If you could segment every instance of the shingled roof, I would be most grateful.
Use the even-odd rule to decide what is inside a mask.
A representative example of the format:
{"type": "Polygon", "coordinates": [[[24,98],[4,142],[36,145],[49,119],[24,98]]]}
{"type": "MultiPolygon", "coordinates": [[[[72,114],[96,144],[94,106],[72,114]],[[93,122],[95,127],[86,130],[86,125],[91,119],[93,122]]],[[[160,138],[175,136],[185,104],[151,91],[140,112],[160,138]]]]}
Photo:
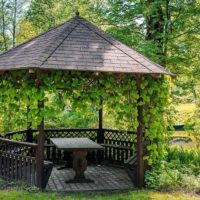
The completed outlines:
{"type": "Polygon", "coordinates": [[[66,70],[89,71],[107,72],[130,73],[153,74],[171,74],[171,73],[156,63],[113,38],[86,20],[78,16],[72,18],[68,21],[14,48],[0,55],[0,70],[27,69],[37,68],[42,69],[57,69],[66,70]]]}

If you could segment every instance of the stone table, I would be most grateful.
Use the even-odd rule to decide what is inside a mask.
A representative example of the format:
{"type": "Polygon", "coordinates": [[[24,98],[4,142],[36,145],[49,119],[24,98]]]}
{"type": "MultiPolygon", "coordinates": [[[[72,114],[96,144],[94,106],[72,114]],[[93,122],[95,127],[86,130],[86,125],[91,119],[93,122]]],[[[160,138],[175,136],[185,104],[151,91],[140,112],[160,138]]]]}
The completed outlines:
{"type": "Polygon", "coordinates": [[[92,182],[94,181],[90,179],[86,179],[84,173],[87,167],[87,160],[86,158],[88,151],[97,150],[103,150],[103,148],[102,146],[87,138],[50,138],[51,141],[58,149],[66,151],[72,151],[73,153],[73,168],[75,172],[75,176],[74,179],[66,181],[66,183],[86,182],[92,182]]]}

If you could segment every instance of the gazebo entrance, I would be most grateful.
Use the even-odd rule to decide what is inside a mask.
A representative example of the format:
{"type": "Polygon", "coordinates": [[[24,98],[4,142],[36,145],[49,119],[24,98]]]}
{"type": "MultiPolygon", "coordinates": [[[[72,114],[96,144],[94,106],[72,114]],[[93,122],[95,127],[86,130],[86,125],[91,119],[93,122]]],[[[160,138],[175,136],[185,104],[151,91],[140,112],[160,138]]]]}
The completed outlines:
{"type": "Polygon", "coordinates": [[[77,16],[67,22],[36,37],[6,52],[0,56],[0,69],[2,73],[1,85],[3,86],[10,81],[16,92],[13,97],[20,100],[20,97],[24,97],[27,107],[28,129],[20,131],[4,134],[0,141],[0,178],[10,179],[24,180],[41,188],[45,188],[51,173],[53,165],[63,165],[71,166],[71,155],[65,151],[57,149],[50,141],[50,138],[71,138],[76,137],[81,138],[85,137],[90,139],[104,147],[104,151],[94,151],[88,154],[87,158],[89,163],[103,164],[111,164],[126,167],[136,186],[141,188],[144,184],[145,163],[143,159],[146,152],[146,145],[148,142],[145,138],[144,109],[142,92],[143,88],[142,82],[146,77],[150,77],[156,80],[162,77],[162,74],[172,75],[171,73],[152,61],[109,36],[86,20],[77,16]],[[45,129],[44,123],[45,115],[45,91],[54,92],[57,90],[63,90],[67,93],[67,97],[78,102],[81,100],[87,101],[91,104],[96,103],[96,106],[99,110],[99,127],[95,129],[45,129]],[[107,129],[103,128],[103,106],[104,102],[110,105],[119,105],[115,108],[121,108],[125,107],[123,115],[124,116],[131,112],[134,116],[133,120],[133,131],[127,131],[107,129]],[[36,116],[37,129],[32,128],[34,123],[30,120],[36,116]],[[128,100],[123,97],[129,95],[128,100]],[[27,89],[23,94],[23,88],[27,89]],[[121,84],[123,88],[118,88],[121,84]],[[131,111],[135,107],[134,113],[131,111]]]}

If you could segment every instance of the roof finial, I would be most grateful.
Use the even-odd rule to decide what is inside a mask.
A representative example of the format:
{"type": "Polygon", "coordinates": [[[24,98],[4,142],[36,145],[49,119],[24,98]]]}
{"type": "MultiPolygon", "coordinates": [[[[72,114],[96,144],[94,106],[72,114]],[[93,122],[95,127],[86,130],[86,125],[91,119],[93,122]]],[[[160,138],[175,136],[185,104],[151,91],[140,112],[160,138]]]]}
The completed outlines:
{"type": "Polygon", "coordinates": [[[75,14],[77,15],[75,16],[79,16],[80,14],[78,10],[77,10],[75,14]]]}

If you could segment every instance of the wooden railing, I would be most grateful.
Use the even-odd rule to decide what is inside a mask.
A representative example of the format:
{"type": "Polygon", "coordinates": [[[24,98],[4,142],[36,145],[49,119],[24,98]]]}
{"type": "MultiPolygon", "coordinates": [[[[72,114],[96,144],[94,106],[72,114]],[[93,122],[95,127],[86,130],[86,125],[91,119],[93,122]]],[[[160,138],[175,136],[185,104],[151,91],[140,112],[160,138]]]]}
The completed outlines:
{"type": "MultiPolygon", "coordinates": [[[[94,151],[89,153],[87,158],[89,162],[106,162],[115,164],[126,165],[127,167],[127,160],[131,160],[135,155],[135,144],[136,132],[132,131],[123,131],[107,129],[45,129],[44,154],[44,159],[47,160],[52,161],[57,164],[69,164],[71,167],[72,158],[70,153],[59,150],[51,143],[50,138],[54,138],[79,137],[86,137],[104,146],[104,150],[95,152],[94,151]]],[[[6,134],[4,138],[0,138],[0,177],[6,179],[24,180],[31,185],[35,185],[41,187],[39,188],[44,188],[52,169],[53,164],[45,161],[43,166],[50,169],[47,174],[41,168],[41,161],[40,157],[37,144],[36,129],[27,129],[29,130],[18,131],[6,134]],[[39,172],[44,175],[43,178],[47,177],[45,183],[41,185],[41,177],[37,176],[39,172]]]]}
{"type": "MultiPolygon", "coordinates": [[[[95,162],[106,161],[110,163],[119,164],[124,164],[125,160],[134,155],[134,145],[135,147],[134,139],[137,132],[131,131],[123,131],[108,129],[102,129],[101,132],[102,136],[99,140],[99,129],[45,129],[45,137],[44,152],[45,160],[50,160],[57,164],[64,164],[68,159],[69,163],[73,160],[68,152],[60,151],[50,142],[50,138],[55,138],[62,137],[60,138],[71,137],[86,137],[90,139],[103,145],[105,150],[102,152],[89,152],[88,157],[89,162],[95,162]]],[[[22,141],[38,142],[34,134],[38,131],[35,129],[30,129],[28,130],[20,131],[6,134],[6,138],[13,139],[17,133],[18,138],[22,138],[22,141]]]]}
{"type": "Polygon", "coordinates": [[[3,138],[0,138],[0,177],[8,180],[11,179],[18,180],[22,180],[26,182],[31,185],[37,185],[37,154],[37,144],[32,143],[22,142],[11,140],[3,138]]]}
{"type": "MultiPolygon", "coordinates": [[[[107,129],[102,129],[103,139],[101,143],[104,147],[103,157],[103,161],[107,161],[113,163],[119,164],[123,164],[124,163],[126,159],[133,155],[134,151],[134,136],[135,132],[131,131],[122,131],[107,129]]],[[[55,163],[59,163],[63,161],[70,160],[71,160],[69,153],[62,151],[58,150],[50,141],[50,138],[65,137],[86,137],[96,142],[98,142],[98,133],[99,129],[46,129],[45,132],[45,159],[53,161],[55,163]]],[[[90,152],[88,156],[88,157],[89,162],[99,162],[99,157],[98,155],[102,153],[100,152],[90,152]]]]}
{"type": "Polygon", "coordinates": [[[133,131],[122,131],[107,129],[103,129],[104,133],[104,142],[103,146],[105,147],[104,152],[104,159],[112,163],[120,164],[124,164],[124,162],[132,156],[133,156],[135,147],[135,144],[134,137],[136,133],[133,131]]]}

